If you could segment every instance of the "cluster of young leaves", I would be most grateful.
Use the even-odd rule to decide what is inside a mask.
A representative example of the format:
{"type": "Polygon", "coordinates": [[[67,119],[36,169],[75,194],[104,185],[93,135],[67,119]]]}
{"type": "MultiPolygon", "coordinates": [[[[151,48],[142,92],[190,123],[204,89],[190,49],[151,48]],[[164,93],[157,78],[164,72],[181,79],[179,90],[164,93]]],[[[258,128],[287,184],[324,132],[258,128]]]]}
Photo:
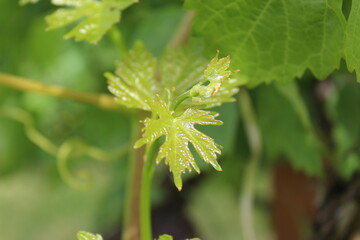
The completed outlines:
{"type": "Polygon", "coordinates": [[[234,62],[249,79],[249,86],[254,86],[264,82],[276,81],[281,82],[288,82],[302,75],[306,69],[310,69],[318,79],[323,79],[339,66],[341,58],[344,58],[350,71],[355,70],[360,75],[360,41],[359,37],[360,29],[360,0],[353,1],[348,20],[342,10],[343,0],[321,0],[317,1],[307,0],[289,1],[275,0],[271,1],[265,0],[248,1],[244,0],[186,0],[186,6],[190,9],[194,9],[197,13],[194,24],[194,34],[204,38],[210,52],[214,49],[219,49],[226,54],[232,54],[234,62]]]}
{"type": "Polygon", "coordinates": [[[154,118],[147,118],[144,122],[144,136],[135,143],[135,149],[147,144],[151,144],[161,136],[165,136],[165,141],[160,147],[156,160],[158,164],[163,158],[173,174],[175,184],[179,191],[182,187],[181,174],[187,170],[200,172],[189,147],[190,142],[198,154],[204,161],[211,164],[215,169],[220,171],[221,167],[217,162],[217,157],[221,152],[221,146],[217,145],[212,138],[195,129],[194,125],[222,125],[221,121],[215,119],[218,114],[204,110],[233,100],[231,96],[238,91],[239,81],[230,78],[231,71],[227,70],[230,63],[230,57],[219,59],[217,55],[206,67],[206,60],[188,49],[175,50],[167,49],[159,63],[156,58],[146,51],[142,44],[138,43],[129,53],[125,60],[117,64],[116,75],[109,73],[105,74],[109,84],[109,89],[116,97],[118,103],[130,108],[134,108],[152,112],[154,118]]]}
{"type": "Polygon", "coordinates": [[[83,40],[96,44],[102,37],[115,23],[120,21],[122,11],[139,0],[100,0],[102,1],[94,0],[51,0],[53,5],[64,6],[45,18],[48,24],[47,30],[50,30],[60,28],[72,23],[77,22],[81,19],[85,19],[64,36],[65,39],[73,37],[78,41],[83,40]]]}
{"type": "MultiPolygon", "coordinates": [[[[169,235],[165,234],[164,234],[160,236],[158,240],[173,240],[173,237],[169,235]]],[[[198,238],[192,238],[190,239],[184,239],[187,240],[201,240],[198,238]]]]}

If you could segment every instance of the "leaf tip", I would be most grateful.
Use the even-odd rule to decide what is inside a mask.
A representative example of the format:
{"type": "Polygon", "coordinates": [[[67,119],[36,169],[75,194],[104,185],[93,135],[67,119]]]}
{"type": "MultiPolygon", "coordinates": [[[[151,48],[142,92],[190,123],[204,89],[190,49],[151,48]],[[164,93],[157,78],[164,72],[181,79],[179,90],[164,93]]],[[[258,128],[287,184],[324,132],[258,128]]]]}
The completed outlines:
{"type": "Polygon", "coordinates": [[[216,170],[220,172],[223,171],[223,170],[219,164],[217,164],[214,166],[215,170],[216,170]]]}
{"type": "Polygon", "coordinates": [[[175,186],[177,187],[178,191],[181,191],[182,189],[183,184],[182,183],[181,174],[174,174],[173,172],[175,186]]]}
{"type": "Polygon", "coordinates": [[[144,145],[144,142],[140,141],[142,140],[140,139],[137,141],[136,141],[133,147],[135,149],[137,149],[144,145]]]}

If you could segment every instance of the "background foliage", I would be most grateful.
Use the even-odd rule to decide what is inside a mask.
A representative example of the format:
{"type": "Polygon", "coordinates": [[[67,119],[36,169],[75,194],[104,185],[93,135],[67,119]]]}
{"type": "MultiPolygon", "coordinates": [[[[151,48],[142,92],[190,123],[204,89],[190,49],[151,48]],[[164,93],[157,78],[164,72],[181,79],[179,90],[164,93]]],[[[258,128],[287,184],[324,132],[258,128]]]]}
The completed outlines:
{"type": "MultiPolygon", "coordinates": [[[[259,239],[270,239],[275,235],[269,209],[272,197],[272,171],[280,161],[288,161],[298,170],[317,177],[321,184],[325,174],[323,163],[333,165],[342,177],[349,179],[360,166],[359,153],[360,129],[359,124],[360,88],[352,71],[359,72],[359,15],[360,1],[323,0],[315,1],[275,1],[258,0],[254,1],[186,0],[185,8],[197,10],[193,31],[193,41],[203,45],[205,56],[213,57],[217,49],[222,56],[231,55],[233,69],[241,68],[241,78],[247,79],[262,135],[263,151],[256,187],[256,222],[259,229],[259,239]]],[[[89,170],[94,178],[90,191],[80,192],[69,187],[59,176],[55,157],[41,150],[30,141],[24,131],[24,124],[4,116],[4,109],[19,108],[28,112],[38,130],[58,145],[73,137],[110,152],[129,145],[131,141],[131,115],[107,111],[65,100],[61,100],[28,92],[21,92],[0,86],[0,237],[6,239],[73,239],[75,232],[81,229],[103,233],[105,240],[115,236],[121,220],[125,180],[128,172],[127,153],[115,161],[98,162],[85,156],[79,156],[69,162],[71,171],[89,170]]],[[[239,193],[242,188],[244,169],[250,155],[243,127],[243,117],[237,103],[230,103],[216,109],[225,125],[214,128],[200,128],[225,148],[219,162],[223,171],[217,174],[208,166],[196,160],[202,170],[200,177],[194,173],[185,176],[185,189],[179,193],[172,185],[172,177],[161,164],[157,169],[153,193],[155,236],[166,233],[182,239],[197,236],[205,240],[239,239],[239,193]]],[[[46,32],[47,25],[44,19],[58,8],[46,1],[20,8],[17,1],[3,0],[0,4],[0,71],[80,91],[108,93],[103,72],[114,72],[114,62],[121,57],[113,45],[109,36],[105,36],[97,45],[62,39],[72,27],[46,32]]],[[[135,4],[122,13],[120,27],[128,47],[138,40],[143,41],[147,49],[155,56],[161,55],[185,13],[182,0],[153,0],[135,4]]]]}

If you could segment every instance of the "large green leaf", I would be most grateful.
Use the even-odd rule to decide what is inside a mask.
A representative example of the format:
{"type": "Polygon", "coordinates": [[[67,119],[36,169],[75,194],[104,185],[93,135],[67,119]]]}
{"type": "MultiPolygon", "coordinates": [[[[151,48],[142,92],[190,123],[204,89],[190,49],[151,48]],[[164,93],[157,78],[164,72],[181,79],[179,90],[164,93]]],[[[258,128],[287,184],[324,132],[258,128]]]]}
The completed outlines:
{"type": "Polygon", "coordinates": [[[114,24],[120,20],[121,14],[120,12],[138,0],[104,0],[100,1],[94,0],[52,0],[52,4],[61,6],[72,7],[70,8],[61,8],[56,11],[47,17],[46,18],[48,25],[48,30],[56,29],[85,18],[85,19],[63,37],[68,38],[74,37],[76,41],[86,40],[92,43],[97,43],[102,37],[111,27],[114,24]]]}
{"type": "Polygon", "coordinates": [[[160,117],[157,119],[146,119],[144,122],[145,125],[143,137],[135,143],[135,147],[140,147],[145,144],[152,143],[161,136],[166,136],[166,141],[162,144],[158,153],[156,161],[159,162],[165,157],[165,163],[169,165],[170,170],[173,174],[176,187],[180,190],[182,186],[181,174],[187,170],[191,171],[192,168],[199,172],[200,171],[189,148],[189,143],[191,143],[201,158],[206,162],[211,164],[215,169],[220,171],[222,169],[216,160],[218,155],[221,153],[220,146],[215,143],[213,139],[194,128],[194,124],[205,125],[221,125],[222,121],[215,120],[216,114],[215,116],[206,111],[195,109],[188,109],[181,115],[177,117],[173,117],[173,112],[170,112],[167,105],[161,99],[152,101],[152,110],[160,117]]]}
{"type": "Polygon", "coordinates": [[[350,71],[351,71],[355,70],[358,75],[358,81],[360,78],[360,46],[360,1],[358,0],[353,0],[351,9],[346,30],[346,34],[347,38],[346,39],[345,52],[347,64],[350,71]]]}
{"type": "MultiPolygon", "coordinates": [[[[234,66],[241,69],[241,73],[249,77],[249,85],[253,86],[263,82],[277,81],[282,82],[288,82],[296,77],[300,77],[306,69],[310,69],[318,79],[323,79],[338,67],[343,53],[345,38],[345,19],[341,10],[342,0],[303,0],[293,1],[271,0],[187,0],[186,4],[188,8],[195,9],[197,14],[194,24],[194,33],[204,38],[210,52],[218,49],[227,55],[232,55],[234,66]]],[[[353,18],[358,18],[354,11],[353,18]]]]}

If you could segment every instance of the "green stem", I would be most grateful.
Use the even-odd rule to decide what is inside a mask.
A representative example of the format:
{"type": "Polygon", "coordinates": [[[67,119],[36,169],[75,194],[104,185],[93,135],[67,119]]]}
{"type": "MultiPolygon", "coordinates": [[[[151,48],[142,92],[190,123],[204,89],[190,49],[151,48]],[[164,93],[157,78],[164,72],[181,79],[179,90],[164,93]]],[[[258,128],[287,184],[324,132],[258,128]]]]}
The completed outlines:
{"type": "MultiPolygon", "coordinates": [[[[145,163],[143,169],[141,182],[140,209],[140,226],[141,240],[153,240],[152,234],[151,217],[151,190],[153,174],[154,172],[155,156],[157,152],[157,140],[152,144],[147,146],[146,156],[145,163]]],[[[173,38],[170,44],[171,47],[175,48],[186,42],[190,36],[190,32],[191,24],[194,12],[188,12],[185,16],[173,38]]],[[[186,98],[190,97],[189,92],[187,92],[178,97],[171,109],[176,109],[182,101],[183,102],[186,98]]],[[[155,116],[153,113],[153,119],[155,116]]]]}
{"type": "Polygon", "coordinates": [[[107,94],[95,94],[76,91],[71,90],[58,86],[45,84],[24,78],[8,74],[0,73],[0,85],[10,87],[18,90],[25,91],[36,92],[50,96],[66,99],[72,100],[83,103],[95,106],[101,108],[111,110],[122,110],[119,104],[115,102],[113,97],[107,94]]]}
{"type": "Polygon", "coordinates": [[[170,108],[170,109],[174,110],[186,99],[192,96],[190,96],[190,91],[187,91],[185,92],[176,98],[176,99],[170,108]]]}
{"type": "Polygon", "coordinates": [[[25,129],[25,132],[28,138],[35,144],[44,151],[52,155],[56,155],[58,151],[59,148],[52,141],[46,137],[35,128],[35,126],[34,121],[29,113],[23,110],[15,108],[11,108],[7,107],[8,108],[0,108],[0,117],[2,117],[3,116],[19,122],[23,124],[25,129]]]}
{"type": "Polygon", "coordinates": [[[243,186],[240,198],[240,212],[241,224],[243,239],[248,240],[256,240],[256,232],[254,224],[253,215],[253,209],[254,195],[256,174],[261,155],[262,147],[260,130],[257,124],[256,118],[248,91],[244,90],[239,93],[239,102],[241,110],[243,116],[245,129],[248,140],[250,151],[250,157],[247,165],[245,171],[243,186]]]}
{"type": "Polygon", "coordinates": [[[155,158],[157,147],[157,143],[155,142],[152,144],[147,146],[146,161],[144,165],[142,179],[141,188],[140,211],[140,216],[141,240],[153,240],[152,234],[151,219],[151,189],[152,181],[154,170],[155,158]]]}

